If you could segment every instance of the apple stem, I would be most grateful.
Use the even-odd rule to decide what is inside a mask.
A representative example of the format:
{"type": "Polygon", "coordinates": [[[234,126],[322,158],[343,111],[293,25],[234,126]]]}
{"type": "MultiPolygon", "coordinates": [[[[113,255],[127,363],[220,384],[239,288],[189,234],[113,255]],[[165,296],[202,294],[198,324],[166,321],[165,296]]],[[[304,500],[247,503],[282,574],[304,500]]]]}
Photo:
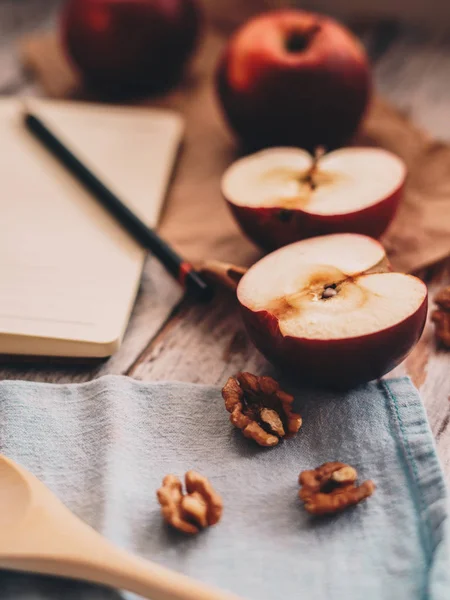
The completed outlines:
{"type": "Polygon", "coordinates": [[[313,191],[317,186],[315,180],[315,176],[317,173],[319,160],[324,156],[325,152],[325,148],[322,146],[318,146],[315,150],[312,165],[306,175],[304,179],[305,183],[307,183],[313,191]]]}

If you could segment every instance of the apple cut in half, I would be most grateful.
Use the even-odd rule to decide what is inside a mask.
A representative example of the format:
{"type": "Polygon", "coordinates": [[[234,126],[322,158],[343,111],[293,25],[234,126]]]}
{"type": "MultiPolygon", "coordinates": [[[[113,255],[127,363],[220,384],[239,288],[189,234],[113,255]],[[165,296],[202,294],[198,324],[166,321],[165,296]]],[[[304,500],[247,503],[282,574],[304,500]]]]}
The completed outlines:
{"type": "Polygon", "coordinates": [[[319,150],[314,158],[305,150],[294,148],[275,148],[264,150],[238,160],[227,169],[222,179],[222,192],[239,224],[246,235],[263,248],[274,249],[302,239],[332,233],[358,233],[377,238],[384,232],[395,214],[403,189],[406,176],[406,164],[398,157],[383,148],[348,147],[323,155],[319,150]]]}
{"type": "Polygon", "coordinates": [[[266,358],[301,381],[309,381],[328,387],[346,388],[380,377],[395,367],[407,356],[421,336],[427,313],[427,288],[421,280],[411,275],[391,272],[383,247],[376,240],[357,234],[332,234],[295,243],[267,255],[249,269],[238,285],[237,294],[246,327],[253,342],[266,358]]]}

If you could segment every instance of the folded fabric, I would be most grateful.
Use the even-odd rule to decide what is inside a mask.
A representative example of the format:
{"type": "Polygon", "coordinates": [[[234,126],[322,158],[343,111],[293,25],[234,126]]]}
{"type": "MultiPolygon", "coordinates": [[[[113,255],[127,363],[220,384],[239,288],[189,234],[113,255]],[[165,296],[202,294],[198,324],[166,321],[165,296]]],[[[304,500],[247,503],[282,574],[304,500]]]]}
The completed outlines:
{"type": "MultiPolygon", "coordinates": [[[[317,600],[447,600],[450,596],[450,550],[446,489],[421,401],[408,378],[372,383],[345,394],[300,390],[295,393],[304,424],[297,436],[272,449],[261,449],[231,426],[218,388],[179,383],[141,383],[127,378],[108,376],[83,385],[54,385],[13,382],[0,382],[0,452],[19,462],[47,484],[66,505],[112,541],[143,556],[230,591],[248,600],[312,599],[317,600]],[[192,467],[208,477],[225,501],[222,522],[193,538],[170,530],[162,521],[155,493],[167,473],[182,475],[192,467]],[[333,460],[349,463],[357,469],[361,480],[371,478],[378,487],[373,497],[344,513],[321,519],[308,516],[297,496],[299,471],[333,460]]],[[[17,574],[0,573],[0,600],[119,599],[119,593],[82,584],[17,574]]]]}

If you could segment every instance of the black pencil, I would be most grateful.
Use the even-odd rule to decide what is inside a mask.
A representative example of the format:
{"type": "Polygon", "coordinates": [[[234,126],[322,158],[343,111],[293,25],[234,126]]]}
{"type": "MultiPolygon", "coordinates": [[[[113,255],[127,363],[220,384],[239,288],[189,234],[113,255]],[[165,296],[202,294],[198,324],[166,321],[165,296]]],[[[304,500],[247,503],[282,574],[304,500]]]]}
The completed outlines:
{"type": "Polygon", "coordinates": [[[190,294],[197,299],[203,301],[209,300],[213,294],[212,288],[194,268],[190,263],[185,261],[152,229],[145,224],[109,189],[48,129],[42,121],[25,110],[24,115],[24,122],[29,131],[40,140],[43,144],[93,195],[141,245],[158,258],[168,271],[186,290],[190,294]]]}

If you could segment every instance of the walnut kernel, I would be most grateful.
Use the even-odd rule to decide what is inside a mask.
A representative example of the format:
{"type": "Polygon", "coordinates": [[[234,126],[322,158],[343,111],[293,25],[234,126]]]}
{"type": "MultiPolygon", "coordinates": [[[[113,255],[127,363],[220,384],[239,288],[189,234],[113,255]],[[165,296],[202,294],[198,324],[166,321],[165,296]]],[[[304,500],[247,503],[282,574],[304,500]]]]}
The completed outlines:
{"type": "Polygon", "coordinates": [[[294,397],[281,390],[278,383],[270,377],[258,377],[250,373],[244,372],[229,378],[222,391],[226,409],[231,414],[230,421],[243,432],[244,436],[252,439],[262,446],[271,447],[277,445],[281,439],[291,437],[297,433],[301,426],[302,422],[301,416],[291,411],[294,397]]]}
{"type": "Polygon", "coordinates": [[[328,462],[313,470],[303,471],[299,477],[300,489],[299,496],[308,512],[315,515],[329,514],[344,510],[349,507],[356,504],[372,495],[375,489],[374,483],[370,480],[356,486],[357,472],[353,467],[340,462],[328,462]]]}
{"type": "Polygon", "coordinates": [[[439,291],[434,298],[434,299],[439,309],[434,310],[431,316],[431,320],[435,323],[435,335],[439,342],[446,348],[450,348],[450,286],[448,286],[439,291]]]}
{"type": "Polygon", "coordinates": [[[184,533],[195,534],[206,527],[214,525],[220,520],[223,509],[222,499],[214,490],[207,478],[194,471],[188,471],[185,476],[186,492],[183,496],[182,484],[179,478],[173,475],[168,475],[163,479],[162,486],[157,492],[157,497],[160,504],[162,514],[167,523],[184,533]]]}
{"type": "Polygon", "coordinates": [[[434,298],[435,303],[442,309],[445,310],[450,311],[450,286],[447,286],[439,291],[434,298]]]}

